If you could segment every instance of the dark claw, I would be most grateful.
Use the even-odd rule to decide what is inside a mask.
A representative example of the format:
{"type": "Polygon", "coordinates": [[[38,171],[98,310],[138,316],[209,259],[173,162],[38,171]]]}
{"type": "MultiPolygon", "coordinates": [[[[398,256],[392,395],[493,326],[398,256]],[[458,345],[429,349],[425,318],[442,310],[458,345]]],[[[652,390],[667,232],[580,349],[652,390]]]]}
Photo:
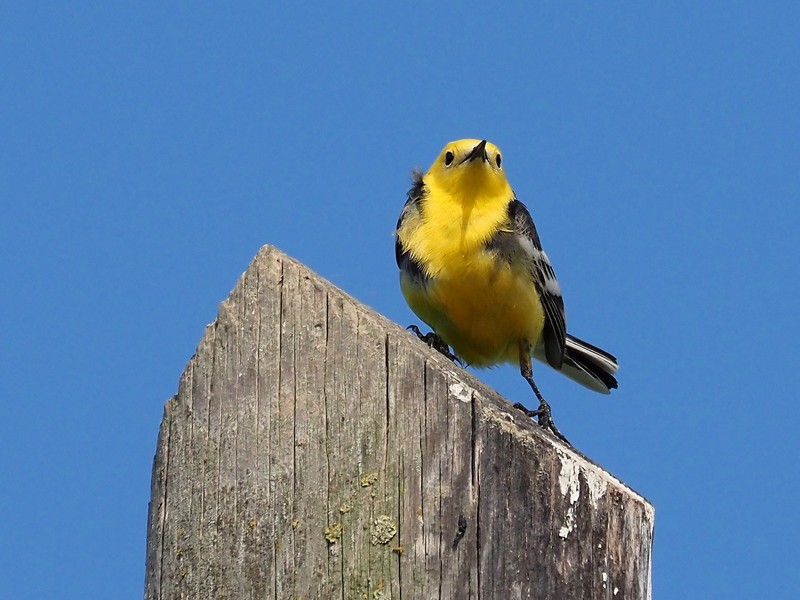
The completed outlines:
{"type": "Polygon", "coordinates": [[[427,334],[422,334],[418,327],[415,325],[409,325],[406,329],[413,332],[416,336],[430,347],[434,349],[452,361],[459,365],[464,366],[462,359],[450,351],[449,347],[436,333],[432,331],[427,334]]]}
{"type": "Polygon", "coordinates": [[[520,403],[515,403],[513,406],[525,413],[528,417],[537,419],[538,425],[544,429],[551,432],[557,438],[569,446],[573,447],[567,438],[558,430],[553,421],[549,404],[542,399],[539,408],[533,412],[520,403]]]}

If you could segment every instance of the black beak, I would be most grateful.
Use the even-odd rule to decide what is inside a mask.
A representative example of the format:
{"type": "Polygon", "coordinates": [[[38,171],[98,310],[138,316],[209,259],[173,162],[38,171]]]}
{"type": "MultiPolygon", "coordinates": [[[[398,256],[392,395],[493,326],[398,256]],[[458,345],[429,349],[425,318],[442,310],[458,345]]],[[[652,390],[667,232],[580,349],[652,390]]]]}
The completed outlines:
{"type": "Polygon", "coordinates": [[[486,152],[485,147],[488,141],[484,140],[475,146],[472,150],[460,163],[468,162],[472,161],[478,158],[488,162],[488,155],[486,152]]]}

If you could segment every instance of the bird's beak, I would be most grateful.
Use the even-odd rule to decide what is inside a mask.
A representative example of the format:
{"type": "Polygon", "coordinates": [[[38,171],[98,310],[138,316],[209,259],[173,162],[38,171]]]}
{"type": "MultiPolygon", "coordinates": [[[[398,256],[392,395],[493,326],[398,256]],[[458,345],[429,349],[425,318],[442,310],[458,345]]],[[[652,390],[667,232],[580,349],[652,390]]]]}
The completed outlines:
{"type": "Polygon", "coordinates": [[[483,140],[471,150],[471,151],[461,162],[462,164],[466,162],[470,162],[478,158],[484,161],[488,162],[488,155],[486,152],[485,147],[488,141],[483,140]]]}

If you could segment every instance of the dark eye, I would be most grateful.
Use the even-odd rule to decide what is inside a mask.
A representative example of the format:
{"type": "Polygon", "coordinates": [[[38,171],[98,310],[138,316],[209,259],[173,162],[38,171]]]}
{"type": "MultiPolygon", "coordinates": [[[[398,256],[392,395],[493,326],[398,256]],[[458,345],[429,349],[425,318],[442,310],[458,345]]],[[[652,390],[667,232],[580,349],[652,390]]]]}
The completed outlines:
{"type": "Polygon", "coordinates": [[[502,162],[501,155],[498,153],[496,156],[496,161],[497,167],[500,167],[502,162]]]}
{"type": "Polygon", "coordinates": [[[454,155],[452,151],[447,151],[445,155],[445,165],[448,166],[452,163],[454,159],[454,155]]]}

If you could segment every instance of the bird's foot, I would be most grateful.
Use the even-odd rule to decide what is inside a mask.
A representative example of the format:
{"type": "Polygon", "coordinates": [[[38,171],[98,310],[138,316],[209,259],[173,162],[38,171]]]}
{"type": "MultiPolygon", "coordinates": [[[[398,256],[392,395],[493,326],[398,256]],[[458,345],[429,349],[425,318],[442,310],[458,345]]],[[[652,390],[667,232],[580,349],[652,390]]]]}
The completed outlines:
{"type": "Polygon", "coordinates": [[[412,332],[422,341],[426,343],[429,347],[434,349],[452,361],[463,367],[464,365],[462,359],[450,351],[449,345],[447,344],[433,331],[423,335],[419,328],[415,325],[409,325],[406,329],[412,332]]]}
{"type": "Polygon", "coordinates": [[[536,419],[539,426],[544,429],[550,432],[560,440],[569,446],[573,447],[567,438],[558,430],[553,421],[550,407],[548,403],[542,398],[538,409],[532,411],[528,409],[520,403],[514,404],[514,408],[518,409],[525,413],[528,417],[536,419]]]}

